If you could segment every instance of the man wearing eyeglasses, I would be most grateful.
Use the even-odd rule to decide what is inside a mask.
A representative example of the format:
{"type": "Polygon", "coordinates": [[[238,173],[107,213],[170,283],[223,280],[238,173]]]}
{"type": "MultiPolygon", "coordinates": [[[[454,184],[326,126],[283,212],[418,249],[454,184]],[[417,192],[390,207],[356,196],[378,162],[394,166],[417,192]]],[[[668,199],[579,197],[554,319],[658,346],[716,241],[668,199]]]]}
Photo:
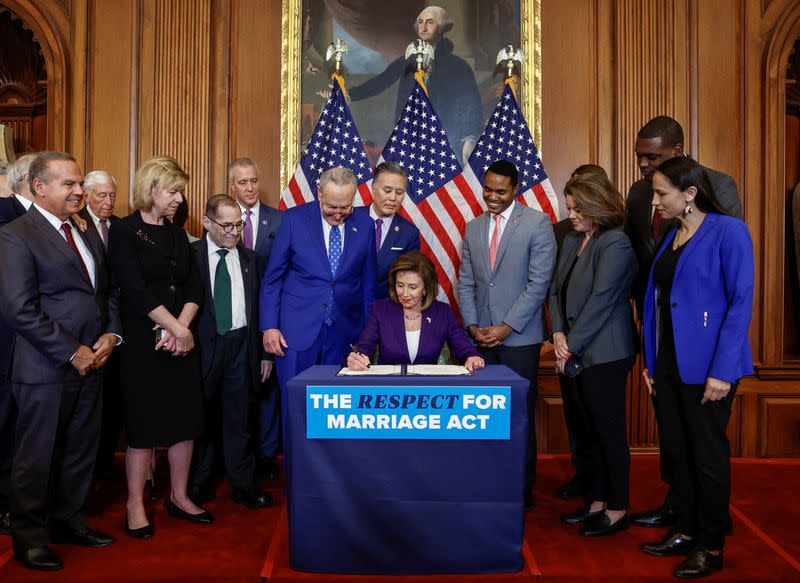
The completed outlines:
{"type": "Polygon", "coordinates": [[[240,235],[244,227],[238,203],[226,195],[220,194],[208,198],[203,224],[207,236],[191,245],[205,288],[205,300],[199,312],[197,320],[206,407],[206,434],[196,440],[189,481],[189,496],[198,505],[213,498],[211,483],[214,461],[220,442],[226,472],[232,484],[232,501],[256,509],[271,505],[272,497],[257,487],[254,479],[255,459],[249,448],[248,414],[249,390],[265,380],[268,372],[261,346],[258,325],[258,300],[259,282],[255,253],[240,244],[240,235]]]}
{"type": "Polygon", "coordinates": [[[357,340],[374,297],[376,282],[375,232],[371,218],[365,214],[352,215],[357,180],[349,169],[336,167],[323,171],[318,184],[318,200],[288,210],[284,214],[261,287],[260,300],[260,327],[264,332],[263,341],[265,350],[276,355],[276,367],[281,388],[285,390],[286,383],[300,372],[315,364],[341,364],[350,350],[349,345],[357,340]]]}

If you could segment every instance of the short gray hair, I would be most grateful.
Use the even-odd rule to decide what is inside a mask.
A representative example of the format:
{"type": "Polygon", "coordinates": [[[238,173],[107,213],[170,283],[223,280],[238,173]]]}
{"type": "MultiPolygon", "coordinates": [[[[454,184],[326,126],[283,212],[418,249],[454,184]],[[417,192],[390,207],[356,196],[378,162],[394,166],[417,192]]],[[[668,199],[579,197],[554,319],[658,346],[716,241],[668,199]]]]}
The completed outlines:
{"type": "Polygon", "coordinates": [[[114,177],[106,171],[100,170],[94,171],[87,174],[84,179],[83,186],[84,191],[94,193],[94,186],[105,184],[112,184],[116,189],[117,183],[114,177]]]}
{"type": "Polygon", "coordinates": [[[72,155],[65,152],[53,151],[43,151],[36,154],[30,165],[28,173],[28,180],[32,194],[37,195],[34,186],[34,181],[37,179],[46,184],[50,182],[51,178],[49,168],[51,162],[71,162],[77,164],[76,160],[72,155]]]}
{"type": "Polygon", "coordinates": [[[358,185],[355,175],[352,171],[344,167],[338,166],[326,170],[321,174],[318,185],[318,191],[321,191],[328,183],[332,183],[338,186],[352,186],[355,191],[358,185]]]}
{"type": "Polygon", "coordinates": [[[413,23],[413,28],[416,34],[418,31],[418,27],[417,22],[419,18],[419,14],[428,10],[432,11],[434,14],[438,24],[439,34],[443,34],[451,30],[454,24],[454,20],[449,15],[444,8],[436,5],[431,5],[422,9],[413,23]]]}
{"type": "Polygon", "coordinates": [[[227,176],[229,181],[233,181],[234,171],[237,167],[252,167],[256,169],[256,174],[260,176],[260,172],[258,167],[255,161],[248,157],[239,157],[229,163],[227,170],[227,176]]]}
{"type": "Polygon", "coordinates": [[[36,157],[36,154],[25,154],[21,156],[10,166],[7,178],[9,187],[12,192],[19,195],[21,187],[29,173],[30,165],[36,157]]]}
{"type": "Polygon", "coordinates": [[[373,179],[373,182],[377,180],[383,174],[394,174],[402,176],[403,178],[407,180],[407,173],[400,163],[392,161],[384,161],[375,168],[373,179]]]}

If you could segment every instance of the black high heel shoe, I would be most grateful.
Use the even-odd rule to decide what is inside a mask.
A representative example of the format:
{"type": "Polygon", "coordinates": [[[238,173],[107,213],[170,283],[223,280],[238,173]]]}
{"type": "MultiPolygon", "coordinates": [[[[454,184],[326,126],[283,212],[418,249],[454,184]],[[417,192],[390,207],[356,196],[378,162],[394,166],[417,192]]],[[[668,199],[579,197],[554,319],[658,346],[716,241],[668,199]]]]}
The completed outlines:
{"type": "Polygon", "coordinates": [[[198,514],[191,514],[183,510],[174,503],[173,503],[168,496],[165,501],[165,505],[168,515],[172,517],[184,519],[197,524],[213,524],[215,520],[209,512],[205,510],[198,514]]]}
{"type": "Polygon", "coordinates": [[[154,531],[153,527],[152,522],[146,526],[134,529],[129,527],[128,517],[126,511],[124,523],[125,532],[131,537],[143,540],[149,539],[153,537],[154,531]]]}

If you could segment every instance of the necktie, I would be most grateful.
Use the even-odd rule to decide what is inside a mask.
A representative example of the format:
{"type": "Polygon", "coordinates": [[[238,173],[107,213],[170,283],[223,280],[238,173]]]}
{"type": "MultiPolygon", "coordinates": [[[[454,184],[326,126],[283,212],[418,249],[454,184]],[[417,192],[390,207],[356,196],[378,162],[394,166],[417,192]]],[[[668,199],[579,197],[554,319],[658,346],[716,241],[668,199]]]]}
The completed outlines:
{"type": "Polygon", "coordinates": [[[495,223],[490,243],[489,251],[490,267],[493,271],[495,264],[500,237],[500,226],[501,214],[494,214],[493,216],[495,223]]]}
{"type": "MultiPolygon", "coordinates": [[[[342,250],[342,243],[340,229],[338,226],[332,226],[330,231],[328,255],[331,273],[331,276],[335,279],[338,268],[342,250]]],[[[334,320],[333,312],[334,306],[334,291],[332,286],[330,291],[328,304],[326,309],[325,320],[326,324],[331,325],[334,320]]]]}
{"type": "Polygon", "coordinates": [[[652,217],[651,226],[653,239],[656,244],[658,244],[660,237],[660,229],[662,221],[661,213],[657,210],[655,210],[652,217]]]}
{"type": "Polygon", "coordinates": [[[104,245],[106,249],[108,249],[109,237],[109,229],[107,220],[104,219],[100,221],[104,245]]]}
{"type": "Polygon", "coordinates": [[[84,272],[87,277],[91,281],[87,267],[73,238],[72,229],[70,224],[65,222],[66,223],[62,223],[61,228],[65,236],[67,243],[74,252],[78,258],[78,260],[84,272]]]}
{"type": "Polygon", "coordinates": [[[214,286],[214,303],[215,309],[217,330],[218,334],[223,335],[229,331],[232,327],[232,314],[231,281],[226,262],[226,255],[230,252],[226,249],[220,249],[216,252],[220,257],[216,267],[214,286]]]}
{"type": "Polygon", "coordinates": [[[382,233],[382,227],[383,219],[379,218],[375,220],[376,228],[375,226],[376,234],[376,253],[380,250],[381,245],[382,233]]]}
{"type": "Polygon", "coordinates": [[[249,249],[253,250],[253,232],[251,218],[252,212],[249,208],[245,212],[245,218],[243,232],[242,237],[244,246],[249,249]]]}

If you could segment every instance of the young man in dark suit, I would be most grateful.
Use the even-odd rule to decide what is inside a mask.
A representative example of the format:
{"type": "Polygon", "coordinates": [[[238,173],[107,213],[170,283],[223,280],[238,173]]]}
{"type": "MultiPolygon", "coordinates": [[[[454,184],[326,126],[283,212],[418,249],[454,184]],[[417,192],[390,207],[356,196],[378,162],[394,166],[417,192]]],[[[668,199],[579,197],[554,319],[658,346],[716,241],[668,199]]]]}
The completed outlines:
{"type": "Polygon", "coordinates": [[[190,478],[189,494],[198,505],[212,497],[211,482],[217,444],[221,442],[223,459],[232,490],[232,501],[252,508],[261,508],[272,504],[272,497],[256,486],[254,478],[254,455],[249,449],[248,408],[250,391],[266,378],[261,364],[263,360],[258,323],[258,303],[259,283],[255,253],[239,244],[239,235],[244,225],[237,203],[227,195],[219,194],[208,199],[203,224],[207,235],[191,246],[205,289],[204,300],[197,321],[207,418],[205,435],[196,441],[190,478]]]}
{"type": "Polygon", "coordinates": [[[50,533],[53,541],[96,547],[111,545],[114,538],[88,528],[84,507],[96,455],[100,426],[101,386],[97,370],[103,366],[121,337],[121,326],[117,310],[117,295],[109,286],[104,252],[83,236],[71,220],[83,200],[80,169],[72,156],[58,152],[42,152],[31,162],[29,183],[37,198],[30,211],[0,231],[0,264],[11,266],[15,276],[0,278],[0,310],[16,333],[12,372],[12,390],[18,409],[12,478],[11,515],[14,556],[30,569],[55,570],[64,566],[58,556],[48,547],[50,533]]]}
{"type": "MultiPolygon", "coordinates": [[[[677,121],[668,116],[659,116],[650,120],[639,130],[635,144],[637,163],[643,177],[632,185],[627,195],[625,230],[632,244],[638,260],[639,269],[632,291],[639,317],[642,313],[643,300],[651,265],[665,233],[675,225],[675,220],[662,220],[660,214],[654,211],[652,181],[653,174],[664,161],[679,156],[685,156],[683,129],[677,121]]],[[[742,219],[742,209],[736,185],[733,178],[721,172],[704,167],[718,200],[729,215],[742,219]]],[[[671,486],[662,505],[655,509],[631,515],[631,523],[638,526],[660,527],[673,525],[677,517],[677,504],[671,486]]],[[[672,483],[672,471],[665,462],[666,456],[661,455],[661,479],[668,484],[672,483]]],[[[657,397],[653,396],[654,407],[658,407],[657,397]]]]}
{"type": "MultiPolygon", "coordinates": [[[[255,252],[259,282],[263,276],[282,217],[280,211],[261,202],[261,196],[258,167],[252,159],[245,157],[239,157],[228,164],[228,182],[230,191],[239,205],[244,226],[241,236],[242,246],[255,252]]],[[[260,393],[257,436],[255,440],[258,458],[256,468],[258,473],[270,479],[277,479],[278,470],[274,459],[280,447],[280,395],[276,377],[270,378],[274,358],[270,355],[264,363],[267,381],[262,384],[260,393]]]]}
{"type": "Polygon", "coordinates": [[[387,279],[390,268],[396,259],[406,253],[420,249],[419,231],[415,226],[398,214],[405,196],[407,183],[407,175],[401,164],[394,162],[383,162],[376,167],[372,184],[373,203],[368,207],[361,207],[355,210],[354,214],[368,215],[373,222],[375,230],[377,257],[377,284],[375,294],[375,300],[388,297],[387,279]]]}

